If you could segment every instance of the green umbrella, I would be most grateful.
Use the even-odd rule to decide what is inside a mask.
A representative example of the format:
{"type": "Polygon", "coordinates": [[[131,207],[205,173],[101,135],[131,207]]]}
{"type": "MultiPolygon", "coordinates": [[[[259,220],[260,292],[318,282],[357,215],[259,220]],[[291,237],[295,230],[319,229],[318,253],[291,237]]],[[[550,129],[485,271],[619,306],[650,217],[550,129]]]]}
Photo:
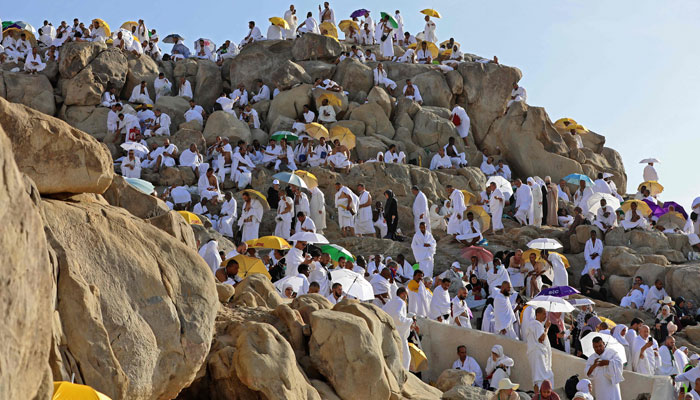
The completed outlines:
{"type": "Polygon", "coordinates": [[[389,25],[395,29],[398,29],[398,24],[396,20],[390,15],[385,12],[381,12],[380,14],[382,19],[386,17],[388,17],[388,19],[389,25]]]}
{"type": "Polygon", "coordinates": [[[291,132],[287,131],[279,131],[275,133],[269,138],[278,141],[282,139],[286,139],[288,141],[296,141],[299,139],[298,136],[291,132]]]}
{"type": "Polygon", "coordinates": [[[12,21],[3,21],[2,24],[2,30],[4,30],[8,28],[9,27],[15,23],[12,21]]]}
{"type": "Polygon", "coordinates": [[[419,263],[414,264],[412,265],[412,269],[415,271],[419,269],[419,263]]]}
{"type": "Polygon", "coordinates": [[[339,258],[342,257],[353,262],[356,261],[354,257],[349,251],[342,247],[334,244],[327,244],[320,247],[322,252],[322,253],[329,254],[330,258],[335,261],[338,261],[339,258]]]}

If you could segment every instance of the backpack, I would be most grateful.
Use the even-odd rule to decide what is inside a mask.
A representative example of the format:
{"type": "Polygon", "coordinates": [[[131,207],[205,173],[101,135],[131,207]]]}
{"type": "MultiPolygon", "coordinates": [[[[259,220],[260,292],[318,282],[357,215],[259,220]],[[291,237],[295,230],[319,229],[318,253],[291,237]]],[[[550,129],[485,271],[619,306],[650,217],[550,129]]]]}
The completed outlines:
{"type": "Polygon", "coordinates": [[[577,392],[577,385],[579,381],[579,376],[577,375],[573,375],[566,380],[564,388],[565,393],[568,399],[572,400],[577,392]]]}

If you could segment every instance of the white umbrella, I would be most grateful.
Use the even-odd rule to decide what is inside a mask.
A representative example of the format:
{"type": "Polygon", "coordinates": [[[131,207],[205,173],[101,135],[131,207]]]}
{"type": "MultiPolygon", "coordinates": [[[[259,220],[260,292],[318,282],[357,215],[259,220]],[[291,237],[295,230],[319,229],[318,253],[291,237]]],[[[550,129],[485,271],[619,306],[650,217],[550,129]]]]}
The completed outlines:
{"type": "Polygon", "coordinates": [[[311,232],[299,232],[292,235],[289,239],[289,241],[301,241],[309,243],[324,244],[329,244],[328,240],[322,235],[311,232]]]}
{"type": "Polygon", "coordinates": [[[510,198],[513,194],[513,191],[511,183],[508,180],[501,176],[496,175],[489,178],[487,181],[486,186],[490,185],[490,183],[494,182],[499,190],[500,189],[506,198],[510,198]]]}
{"type": "Polygon", "coordinates": [[[534,249],[545,250],[552,250],[564,247],[556,240],[548,238],[539,238],[531,241],[527,244],[528,248],[534,249]]]}
{"type": "Polygon", "coordinates": [[[140,143],[136,142],[125,142],[120,145],[121,148],[128,152],[128,151],[133,150],[137,152],[149,153],[149,149],[147,147],[140,143]]]}
{"type": "Polygon", "coordinates": [[[200,46],[199,41],[203,39],[204,45],[205,47],[209,49],[212,54],[216,51],[216,46],[212,40],[204,38],[200,38],[194,42],[194,48],[196,52],[200,51],[200,46]]]}
{"type": "Polygon", "coordinates": [[[284,295],[284,290],[285,286],[290,285],[295,293],[299,293],[299,292],[303,285],[303,278],[299,276],[291,276],[279,280],[273,283],[280,293],[284,295]]]}
{"type": "Polygon", "coordinates": [[[580,307],[590,305],[592,306],[596,304],[595,303],[594,301],[588,298],[580,298],[578,299],[569,299],[568,302],[574,306],[576,307],[580,307]]]}
{"type": "Polygon", "coordinates": [[[344,293],[362,301],[369,301],[374,299],[374,291],[372,285],[361,275],[350,270],[344,269],[336,269],[330,271],[332,283],[341,283],[344,293]]]}
{"type": "Polygon", "coordinates": [[[621,359],[623,364],[627,362],[626,354],[624,346],[616,340],[613,336],[606,334],[601,333],[591,332],[581,339],[582,353],[588,357],[592,356],[594,353],[593,344],[593,340],[597,337],[601,337],[606,345],[606,348],[610,348],[615,351],[621,359]]]}
{"type": "Polygon", "coordinates": [[[610,194],[597,192],[590,196],[587,202],[587,206],[590,214],[595,215],[598,211],[601,206],[599,201],[602,199],[606,200],[607,205],[611,207],[614,211],[620,208],[620,203],[618,199],[610,194]]]}
{"type": "Polygon", "coordinates": [[[575,309],[573,305],[564,299],[559,297],[549,296],[544,295],[542,296],[537,296],[530,300],[527,304],[536,308],[542,307],[549,312],[571,312],[575,309]]]}
{"type": "Polygon", "coordinates": [[[656,163],[660,163],[660,161],[656,158],[646,158],[642,160],[641,159],[640,164],[656,163]]]}

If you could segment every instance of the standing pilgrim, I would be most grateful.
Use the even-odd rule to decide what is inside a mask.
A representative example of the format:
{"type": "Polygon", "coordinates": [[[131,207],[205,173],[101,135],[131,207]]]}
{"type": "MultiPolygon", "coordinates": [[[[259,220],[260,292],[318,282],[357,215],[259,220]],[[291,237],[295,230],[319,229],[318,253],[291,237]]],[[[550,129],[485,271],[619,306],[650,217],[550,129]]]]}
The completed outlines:
{"type": "Polygon", "coordinates": [[[424,40],[428,42],[437,43],[436,29],[436,25],[430,18],[427,14],[424,18],[426,22],[425,27],[423,32],[424,34],[424,40]]]}
{"type": "Polygon", "coordinates": [[[535,312],[535,320],[530,320],[525,328],[527,347],[527,353],[533,379],[534,388],[535,394],[539,393],[539,388],[544,380],[552,381],[554,377],[551,367],[552,354],[551,349],[550,342],[548,338],[548,330],[552,323],[547,318],[547,313],[545,309],[540,307],[535,312]],[[543,324],[546,319],[547,321],[543,324]]]}
{"type": "Polygon", "coordinates": [[[494,329],[497,334],[503,335],[517,340],[517,336],[514,330],[513,323],[517,320],[513,310],[513,307],[510,298],[510,282],[506,282],[501,283],[500,291],[493,296],[494,300],[493,306],[494,318],[494,329]]]}
{"type": "Polygon", "coordinates": [[[393,319],[401,340],[402,346],[402,365],[407,371],[410,367],[411,358],[410,351],[408,344],[408,339],[414,320],[408,317],[406,304],[408,299],[408,294],[406,289],[401,287],[396,291],[396,295],[382,307],[383,311],[390,315],[393,319]]]}
{"type": "Polygon", "coordinates": [[[449,219],[447,229],[447,234],[454,235],[459,234],[464,211],[466,210],[463,193],[459,190],[455,189],[452,185],[447,185],[447,189],[451,206],[452,212],[449,219]]]}
{"type": "Polygon", "coordinates": [[[248,192],[243,192],[242,197],[244,203],[242,209],[241,215],[238,221],[238,225],[242,228],[242,233],[241,242],[258,238],[258,230],[263,217],[263,206],[257,198],[253,198],[248,192]]]}
{"type": "Polygon", "coordinates": [[[530,216],[533,205],[533,198],[531,189],[528,185],[524,185],[520,179],[515,179],[515,185],[517,188],[515,195],[516,199],[516,212],[515,217],[518,222],[522,225],[528,225],[528,217],[530,216]]]}
{"type": "Polygon", "coordinates": [[[314,223],[319,234],[323,234],[323,230],[326,229],[326,219],[325,200],[325,196],[323,192],[316,186],[311,190],[310,209],[310,216],[314,223]]]}
{"type": "Polygon", "coordinates": [[[436,242],[431,232],[427,230],[425,222],[420,222],[419,229],[415,234],[412,241],[411,247],[413,251],[414,257],[420,268],[427,276],[432,277],[434,264],[434,257],[436,250],[436,242]]]}
{"type": "Polygon", "coordinates": [[[414,227],[416,232],[419,231],[419,224],[423,221],[426,225],[426,230],[431,231],[430,219],[430,215],[428,206],[428,202],[427,198],[423,192],[419,190],[417,186],[412,186],[411,191],[415,197],[414,202],[412,207],[413,211],[414,219],[414,227]]]}
{"type": "Polygon", "coordinates": [[[365,188],[364,184],[360,183],[357,187],[358,191],[358,199],[357,214],[355,217],[355,234],[359,236],[367,235],[374,236],[375,230],[372,212],[372,198],[369,192],[365,188]]]}
{"type": "Polygon", "coordinates": [[[499,229],[505,233],[505,230],[502,219],[503,210],[505,205],[506,198],[502,191],[498,188],[495,182],[490,182],[489,187],[491,192],[491,196],[489,200],[489,210],[491,215],[492,221],[492,227],[494,235],[499,229]]]}
{"type": "Polygon", "coordinates": [[[616,350],[607,347],[601,337],[595,337],[592,342],[595,353],[588,358],[586,365],[586,375],[590,378],[592,382],[595,399],[602,400],[622,400],[619,383],[624,381],[623,374],[623,364],[616,350]]]}

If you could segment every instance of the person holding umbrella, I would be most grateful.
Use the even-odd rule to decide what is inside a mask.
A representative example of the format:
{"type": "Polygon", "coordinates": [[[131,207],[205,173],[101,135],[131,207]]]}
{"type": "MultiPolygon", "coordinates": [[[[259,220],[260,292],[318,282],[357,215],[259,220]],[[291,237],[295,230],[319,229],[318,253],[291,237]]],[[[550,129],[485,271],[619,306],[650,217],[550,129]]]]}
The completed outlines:
{"type": "Polygon", "coordinates": [[[379,51],[383,59],[387,60],[391,60],[394,55],[393,40],[393,28],[389,18],[391,18],[388,14],[384,14],[379,24],[380,35],[379,40],[379,51]]]}

